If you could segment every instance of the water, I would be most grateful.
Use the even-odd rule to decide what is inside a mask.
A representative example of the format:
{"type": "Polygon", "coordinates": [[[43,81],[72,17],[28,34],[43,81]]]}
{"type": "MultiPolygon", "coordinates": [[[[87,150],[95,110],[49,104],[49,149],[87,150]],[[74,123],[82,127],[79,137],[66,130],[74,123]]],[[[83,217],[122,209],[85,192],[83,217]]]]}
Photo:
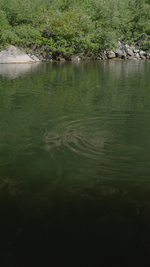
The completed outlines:
{"type": "Polygon", "coordinates": [[[108,61],[58,62],[17,65],[0,65],[0,212],[1,216],[0,225],[0,266],[4,267],[8,266],[44,266],[48,264],[55,266],[111,266],[148,266],[150,247],[150,119],[150,61],[136,61],[110,60],[108,61]]]}

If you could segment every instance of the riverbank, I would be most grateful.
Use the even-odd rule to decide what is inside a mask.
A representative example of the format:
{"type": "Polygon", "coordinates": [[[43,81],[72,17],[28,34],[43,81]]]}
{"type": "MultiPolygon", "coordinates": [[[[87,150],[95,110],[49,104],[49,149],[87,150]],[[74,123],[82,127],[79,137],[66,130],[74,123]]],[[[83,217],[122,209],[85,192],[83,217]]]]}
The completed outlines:
{"type": "Polygon", "coordinates": [[[49,53],[45,53],[47,52],[42,53],[38,50],[36,49],[29,52],[28,52],[12,45],[9,46],[1,51],[0,52],[0,64],[3,63],[3,64],[8,63],[33,63],[41,61],[50,61],[54,60],[61,61],[72,60],[70,61],[91,60],[95,60],[116,59],[135,60],[146,59],[150,59],[150,53],[147,51],[145,51],[138,49],[134,46],[130,46],[126,44],[125,45],[118,42],[119,45],[117,49],[113,50],[109,49],[104,50],[98,53],[91,55],[86,54],[83,56],[75,54],[74,55],[66,56],[60,54],[56,56],[51,55],[50,57],[49,53]]]}
{"type": "Polygon", "coordinates": [[[45,52],[45,53],[42,54],[37,51],[36,50],[31,53],[32,55],[32,53],[42,61],[56,60],[60,61],[69,60],[73,61],[82,60],[96,60],[115,59],[135,60],[146,59],[150,59],[150,53],[147,51],[142,50],[135,46],[130,46],[127,44],[123,44],[120,42],[118,42],[118,48],[116,49],[105,49],[99,52],[91,54],[92,53],[88,54],[80,55],[76,54],[68,56],[65,56],[61,54],[57,55],[58,56],[53,55],[49,56],[49,54],[45,52]]]}
{"type": "Polygon", "coordinates": [[[131,57],[144,59],[150,56],[148,54],[141,51],[150,51],[150,4],[146,1],[142,0],[134,1],[127,0],[123,1],[115,0],[117,1],[89,0],[53,0],[49,1],[45,0],[28,0],[22,4],[19,0],[0,0],[0,51],[10,45],[20,48],[31,56],[36,55],[41,61],[58,60],[74,60],[95,59],[118,58],[130,59],[131,57]],[[130,48],[121,49],[124,53],[115,50],[120,49],[119,40],[122,46],[128,44],[130,48]],[[136,47],[131,49],[132,44],[136,47]],[[138,52],[133,50],[140,50],[138,52]],[[129,50],[132,50],[132,54],[129,50]]]}

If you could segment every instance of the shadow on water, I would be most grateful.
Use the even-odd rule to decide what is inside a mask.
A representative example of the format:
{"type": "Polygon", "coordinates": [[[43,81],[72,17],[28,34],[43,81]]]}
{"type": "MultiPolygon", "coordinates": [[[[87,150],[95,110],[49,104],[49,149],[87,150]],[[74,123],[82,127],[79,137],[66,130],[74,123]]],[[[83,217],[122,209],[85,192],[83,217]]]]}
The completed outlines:
{"type": "Polygon", "coordinates": [[[47,264],[54,266],[65,264],[67,266],[109,266],[110,263],[113,266],[142,266],[140,265],[148,266],[150,243],[150,233],[149,229],[150,217],[149,190],[141,184],[133,187],[127,187],[121,181],[118,186],[113,183],[106,183],[102,185],[89,185],[78,188],[71,188],[65,189],[64,186],[58,186],[57,191],[51,188],[47,189],[47,184],[43,184],[41,180],[37,185],[33,184],[26,194],[21,194],[21,185],[19,189],[8,180],[1,187],[1,203],[0,207],[1,217],[0,225],[1,243],[1,266],[41,266],[47,264]]]}
{"type": "Polygon", "coordinates": [[[6,72],[1,65],[0,90],[1,122],[0,131],[0,267],[51,266],[121,266],[125,267],[142,266],[149,266],[150,250],[150,204],[149,135],[150,131],[149,116],[149,102],[150,94],[148,89],[150,64],[144,61],[133,62],[117,61],[107,61],[103,62],[89,62],[41,64],[27,73],[7,77],[2,74],[6,72]]]}

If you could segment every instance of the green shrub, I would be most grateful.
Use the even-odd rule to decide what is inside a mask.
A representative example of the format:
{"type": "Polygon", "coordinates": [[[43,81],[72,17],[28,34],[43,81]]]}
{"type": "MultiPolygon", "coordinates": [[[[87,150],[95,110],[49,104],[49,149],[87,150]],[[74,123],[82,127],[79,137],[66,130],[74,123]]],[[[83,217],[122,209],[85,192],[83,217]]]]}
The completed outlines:
{"type": "Polygon", "coordinates": [[[10,28],[10,26],[7,19],[6,14],[4,11],[0,10],[0,34],[5,30],[10,28]]]}
{"type": "Polygon", "coordinates": [[[78,0],[27,0],[23,1],[17,0],[0,0],[0,44],[4,46],[9,43],[16,44],[20,46],[29,47],[36,43],[39,49],[45,50],[54,55],[60,54],[67,55],[76,53],[85,54],[88,52],[95,53],[103,49],[116,47],[117,41],[119,39],[125,42],[136,43],[141,47],[150,48],[150,5],[149,1],[139,0],[78,0]]]}
{"type": "Polygon", "coordinates": [[[22,24],[24,25],[19,25],[15,27],[14,31],[15,33],[19,38],[20,42],[27,45],[31,45],[35,43],[38,43],[40,41],[41,37],[41,33],[39,29],[38,28],[34,28],[29,25],[26,25],[22,24]]]}

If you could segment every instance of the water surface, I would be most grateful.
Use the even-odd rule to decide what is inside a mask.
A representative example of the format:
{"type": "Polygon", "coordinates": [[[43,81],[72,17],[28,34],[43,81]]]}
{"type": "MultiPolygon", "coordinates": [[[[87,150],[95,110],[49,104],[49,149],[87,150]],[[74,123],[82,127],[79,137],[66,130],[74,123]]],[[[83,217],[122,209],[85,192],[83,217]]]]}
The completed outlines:
{"type": "Polygon", "coordinates": [[[0,65],[0,200],[1,220],[0,224],[1,246],[2,253],[1,258],[2,266],[43,266],[43,262],[55,260],[55,266],[63,262],[68,266],[101,266],[100,265],[108,266],[136,266],[147,263],[150,247],[150,140],[150,74],[150,61],[136,61],[110,60],[108,61],[62,62],[43,63],[30,65],[4,65],[0,65]]]}

